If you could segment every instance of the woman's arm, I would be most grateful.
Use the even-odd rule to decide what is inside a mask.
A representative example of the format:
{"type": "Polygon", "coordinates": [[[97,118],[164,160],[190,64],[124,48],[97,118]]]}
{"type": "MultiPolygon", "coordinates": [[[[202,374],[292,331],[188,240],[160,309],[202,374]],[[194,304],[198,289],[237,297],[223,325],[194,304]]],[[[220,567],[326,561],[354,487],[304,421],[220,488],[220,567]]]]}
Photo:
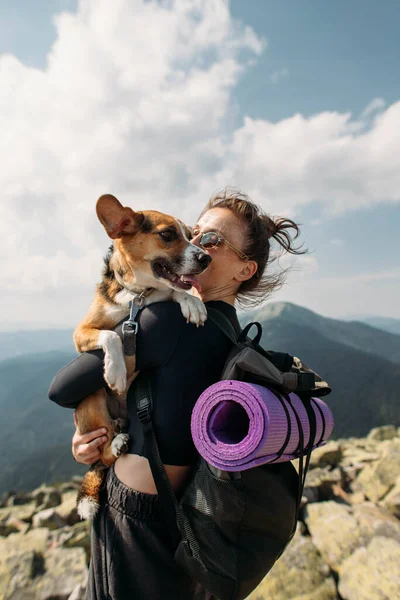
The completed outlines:
{"type": "MultiPolygon", "coordinates": [[[[172,302],[158,302],[145,307],[138,315],[137,319],[139,326],[137,340],[136,369],[152,368],[167,362],[177,343],[182,327],[186,324],[181,312],[179,304],[172,302]]],[[[94,350],[80,355],[57,372],[50,386],[48,395],[51,400],[62,407],[75,409],[83,398],[106,386],[103,376],[103,366],[104,355],[103,350],[94,350]]],[[[122,321],[112,329],[122,336],[122,321]]]]}
{"type": "MultiPolygon", "coordinates": [[[[75,409],[83,398],[106,386],[103,376],[104,364],[103,366],[104,354],[103,350],[94,350],[81,354],[72,361],[58,371],[51,383],[48,394],[50,400],[63,407],[75,409]]],[[[122,326],[122,321],[113,329],[121,336],[122,326]]]]}
{"type": "Polygon", "coordinates": [[[103,378],[103,362],[104,354],[102,350],[87,352],[80,355],[68,364],[59,370],[51,383],[48,394],[50,400],[63,407],[75,409],[82,399],[100,389],[106,385],[103,378]]]}

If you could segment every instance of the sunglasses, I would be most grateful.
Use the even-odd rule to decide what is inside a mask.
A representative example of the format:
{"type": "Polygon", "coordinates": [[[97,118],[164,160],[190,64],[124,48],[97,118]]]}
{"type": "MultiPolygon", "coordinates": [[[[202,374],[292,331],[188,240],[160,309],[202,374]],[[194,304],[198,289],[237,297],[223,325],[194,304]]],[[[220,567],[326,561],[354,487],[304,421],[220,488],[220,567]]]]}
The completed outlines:
{"type": "Polygon", "coordinates": [[[249,260],[249,257],[243,252],[232,244],[222,236],[217,233],[212,231],[203,233],[195,228],[192,232],[193,237],[201,236],[199,242],[200,246],[205,249],[212,249],[217,247],[222,243],[224,243],[231,249],[243,260],[249,260]]]}

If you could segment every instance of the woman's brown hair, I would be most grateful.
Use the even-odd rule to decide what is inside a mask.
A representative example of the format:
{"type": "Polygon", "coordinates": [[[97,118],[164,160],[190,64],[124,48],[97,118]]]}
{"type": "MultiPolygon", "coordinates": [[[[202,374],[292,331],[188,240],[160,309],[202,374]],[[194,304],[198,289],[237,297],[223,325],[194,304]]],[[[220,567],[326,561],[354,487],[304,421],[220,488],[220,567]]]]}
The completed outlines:
{"type": "Polygon", "coordinates": [[[293,242],[300,234],[299,226],[290,219],[279,217],[271,218],[243,192],[229,188],[225,188],[211,197],[200,216],[214,208],[226,208],[232,211],[236,216],[246,227],[245,243],[242,250],[249,258],[257,263],[258,267],[257,272],[248,280],[241,283],[236,298],[237,304],[242,308],[247,308],[258,305],[269,297],[272,293],[283,285],[290,267],[284,268],[278,273],[268,273],[268,267],[285,252],[295,255],[305,254],[307,250],[301,250],[301,246],[295,249],[293,242]],[[278,244],[279,253],[274,256],[270,253],[272,239],[278,244]],[[290,229],[295,229],[295,234],[293,240],[288,231],[290,229]]]}

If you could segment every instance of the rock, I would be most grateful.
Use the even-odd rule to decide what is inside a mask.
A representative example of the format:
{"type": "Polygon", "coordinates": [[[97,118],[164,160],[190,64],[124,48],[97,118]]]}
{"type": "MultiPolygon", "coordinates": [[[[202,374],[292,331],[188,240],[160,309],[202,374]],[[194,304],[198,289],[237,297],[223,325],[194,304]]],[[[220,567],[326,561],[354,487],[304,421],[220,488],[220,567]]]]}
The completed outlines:
{"type": "Polygon", "coordinates": [[[53,487],[48,487],[42,486],[33,492],[32,491],[32,496],[35,500],[36,503],[36,507],[38,507],[42,510],[55,507],[61,504],[62,498],[60,491],[53,487]]]}
{"type": "Polygon", "coordinates": [[[315,502],[323,500],[333,499],[335,497],[334,488],[335,485],[341,485],[342,481],[342,474],[339,468],[331,470],[329,467],[319,468],[318,467],[311,470],[307,473],[303,494],[307,499],[308,502],[315,502]]]}
{"type": "Polygon", "coordinates": [[[71,481],[67,482],[65,482],[60,484],[58,487],[59,491],[63,494],[70,491],[76,491],[79,489],[80,485],[79,483],[71,481]]]}
{"type": "Polygon", "coordinates": [[[73,525],[77,523],[81,520],[77,512],[76,505],[77,494],[76,489],[63,494],[62,498],[62,502],[57,508],[57,512],[64,521],[69,525],[73,525]]]}
{"type": "Polygon", "coordinates": [[[3,522],[0,523],[0,535],[7,536],[12,533],[18,533],[16,532],[26,533],[29,529],[29,524],[13,516],[11,516],[3,522]]]}
{"type": "Polygon", "coordinates": [[[87,576],[88,570],[86,564],[85,551],[81,548],[68,549],[64,548],[57,548],[45,554],[45,571],[43,575],[36,578],[33,588],[36,594],[36,598],[43,600],[67,600],[70,595],[75,591],[78,585],[86,585],[87,576]]]}
{"type": "Polygon", "coordinates": [[[337,571],[340,565],[358,548],[367,545],[372,537],[379,535],[394,539],[400,543],[400,522],[388,512],[370,503],[365,503],[351,507],[331,501],[312,504],[305,506],[305,520],[313,542],[320,552],[323,559],[333,570],[337,571]]]}
{"type": "Polygon", "coordinates": [[[35,553],[32,551],[27,551],[16,555],[12,555],[4,557],[0,557],[0,596],[1,600],[22,599],[28,598],[24,591],[30,588],[32,584],[32,579],[35,573],[35,553]]]}
{"type": "Polygon", "coordinates": [[[5,505],[6,506],[18,506],[26,504],[32,502],[32,497],[31,493],[26,493],[20,492],[22,493],[14,493],[10,495],[5,505]]]}
{"type": "Polygon", "coordinates": [[[383,501],[381,501],[380,505],[390,512],[400,520],[400,478],[399,476],[393,489],[384,497],[383,501]]]}
{"type": "Polygon", "coordinates": [[[325,445],[318,448],[312,451],[310,461],[310,469],[317,467],[323,467],[330,466],[334,467],[338,466],[342,458],[342,446],[336,441],[330,441],[325,445]]]}
{"type": "Polygon", "coordinates": [[[41,510],[41,511],[34,515],[32,522],[33,527],[37,528],[46,527],[51,530],[60,528],[66,526],[66,521],[60,517],[60,515],[52,508],[41,510]]]}
{"type": "Polygon", "coordinates": [[[69,597],[68,600],[85,600],[86,591],[86,587],[80,584],[74,589],[74,590],[69,597]]]}
{"type": "Polygon", "coordinates": [[[89,564],[90,552],[90,547],[91,525],[90,521],[81,521],[73,526],[69,526],[53,531],[49,534],[49,544],[52,548],[63,547],[69,548],[82,547],[85,551],[87,562],[89,564]]]}
{"type": "Polygon", "coordinates": [[[6,507],[0,509],[0,522],[5,522],[8,518],[14,517],[21,521],[23,521],[27,523],[31,523],[33,516],[37,510],[34,502],[31,503],[20,506],[21,505],[14,506],[14,505],[6,507]]]}
{"type": "Polygon", "coordinates": [[[10,555],[12,556],[32,551],[37,554],[42,554],[47,550],[49,539],[49,530],[45,528],[33,529],[24,534],[16,533],[11,534],[6,538],[0,538],[0,560],[10,555]]]}
{"type": "Polygon", "coordinates": [[[385,496],[395,484],[396,480],[400,475],[400,438],[395,438],[388,443],[385,450],[382,455],[381,459],[365,467],[358,476],[356,480],[358,485],[362,490],[367,498],[372,501],[376,502],[385,496]]]}
{"type": "Polygon", "coordinates": [[[71,480],[72,482],[73,483],[78,485],[79,486],[80,486],[83,480],[83,476],[75,475],[77,476],[73,476],[71,480]]]}
{"type": "Polygon", "coordinates": [[[385,426],[377,427],[372,429],[367,436],[367,440],[375,440],[379,441],[388,440],[398,437],[397,428],[393,425],[387,425],[385,426]]]}
{"type": "Polygon", "coordinates": [[[87,562],[89,562],[90,555],[91,535],[91,523],[88,521],[81,521],[70,528],[70,531],[68,536],[63,543],[64,546],[68,548],[81,547],[85,550],[85,553],[87,558],[87,562]]]}
{"type": "Polygon", "coordinates": [[[16,495],[16,492],[14,491],[8,491],[4,493],[3,494],[0,500],[0,508],[3,508],[7,506],[8,501],[11,497],[16,495]]]}
{"type": "Polygon", "coordinates": [[[261,599],[276,600],[337,600],[336,585],[329,568],[323,561],[316,548],[309,537],[302,536],[298,530],[294,537],[284,553],[275,564],[269,573],[254,591],[249,595],[247,600],[257,600],[261,599]]]}
{"type": "Polygon", "coordinates": [[[365,502],[365,503],[352,507],[352,512],[358,523],[360,529],[366,537],[371,538],[377,536],[395,539],[400,544],[400,521],[393,516],[390,512],[370,502],[365,502]]]}
{"type": "Polygon", "coordinates": [[[367,547],[357,549],[352,556],[345,560],[339,571],[339,592],[343,600],[393,600],[400,597],[400,544],[392,539],[378,536],[373,538],[367,547]]]}

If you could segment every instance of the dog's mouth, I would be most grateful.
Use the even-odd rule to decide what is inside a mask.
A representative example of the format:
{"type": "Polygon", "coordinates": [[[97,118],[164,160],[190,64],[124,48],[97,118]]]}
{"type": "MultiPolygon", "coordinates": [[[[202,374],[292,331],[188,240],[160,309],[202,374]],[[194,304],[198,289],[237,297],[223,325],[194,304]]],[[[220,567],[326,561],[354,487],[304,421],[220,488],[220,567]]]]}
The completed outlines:
{"type": "MultiPolygon", "coordinates": [[[[197,278],[195,273],[187,274],[180,274],[174,273],[170,264],[167,260],[159,259],[152,263],[152,268],[154,275],[158,278],[166,280],[174,287],[186,291],[194,287],[200,292],[200,283],[197,278]]],[[[197,272],[198,275],[203,270],[197,272]]]]}

